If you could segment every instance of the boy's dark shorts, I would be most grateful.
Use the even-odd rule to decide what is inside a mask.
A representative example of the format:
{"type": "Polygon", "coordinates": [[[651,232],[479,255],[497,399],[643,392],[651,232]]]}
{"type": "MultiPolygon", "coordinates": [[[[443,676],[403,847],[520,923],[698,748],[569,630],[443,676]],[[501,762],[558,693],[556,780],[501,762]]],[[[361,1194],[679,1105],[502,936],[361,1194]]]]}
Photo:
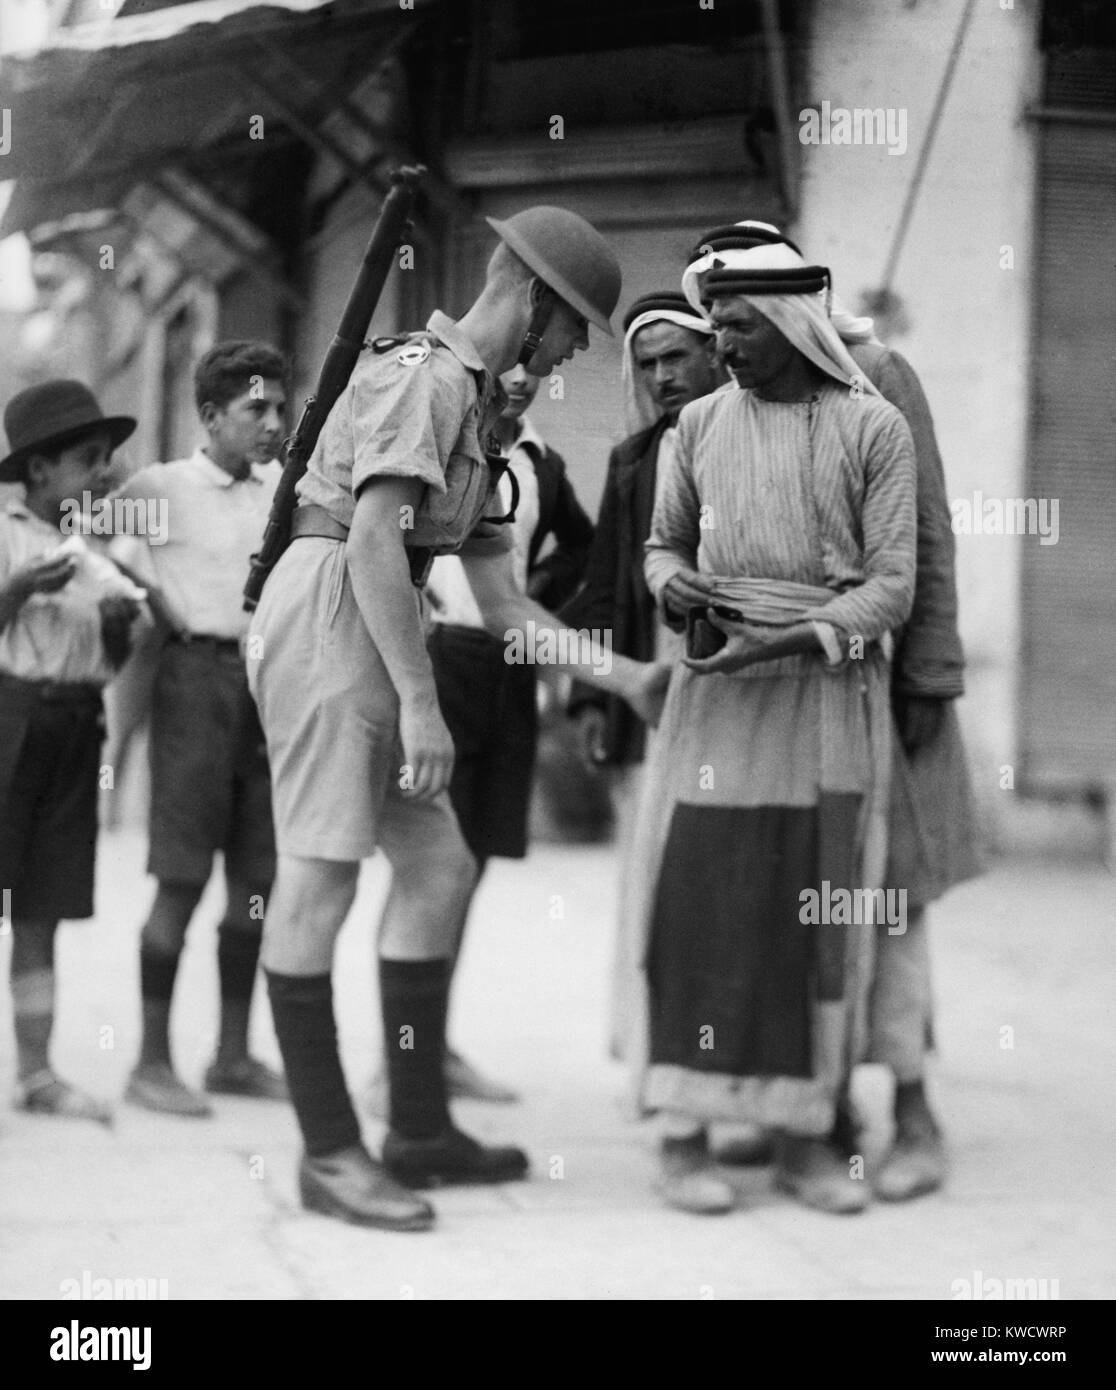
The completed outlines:
{"type": "Polygon", "coordinates": [[[39,686],[0,676],[0,890],[11,890],[5,908],[12,919],[79,919],[92,917],[99,775],[104,724],[100,692],[95,688],[39,686]]]}
{"type": "Polygon", "coordinates": [[[150,743],[151,795],[148,871],[161,881],[204,885],[210,876],[215,852],[223,851],[227,876],[253,884],[270,884],[276,871],[269,771],[263,733],[248,687],[243,662],[235,644],[195,638],[189,642],[169,641],[161,654],[155,684],[150,743]]]}
{"type": "Polygon", "coordinates": [[[475,857],[523,858],[526,853],[528,819],[537,740],[536,672],[534,666],[509,664],[504,659],[505,643],[483,631],[437,623],[428,642],[441,711],[455,745],[455,760],[449,794],[464,837],[475,857]]]}

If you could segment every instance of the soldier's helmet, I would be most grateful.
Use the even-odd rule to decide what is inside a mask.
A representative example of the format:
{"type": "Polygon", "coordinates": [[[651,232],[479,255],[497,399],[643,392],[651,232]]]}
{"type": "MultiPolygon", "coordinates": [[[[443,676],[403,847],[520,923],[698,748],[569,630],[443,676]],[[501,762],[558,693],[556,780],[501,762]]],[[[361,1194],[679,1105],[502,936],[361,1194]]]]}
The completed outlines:
{"type": "Polygon", "coordinates": [[[524,210],[505,220],[486,218],[488,224],[515,254],[562,299],[609,336],[613,336],[610,318],[618,302],[621,286],[621,270],[615,255],[605,239],[588,221],[571,211],[553,206],[541,205],[524,210]]]}

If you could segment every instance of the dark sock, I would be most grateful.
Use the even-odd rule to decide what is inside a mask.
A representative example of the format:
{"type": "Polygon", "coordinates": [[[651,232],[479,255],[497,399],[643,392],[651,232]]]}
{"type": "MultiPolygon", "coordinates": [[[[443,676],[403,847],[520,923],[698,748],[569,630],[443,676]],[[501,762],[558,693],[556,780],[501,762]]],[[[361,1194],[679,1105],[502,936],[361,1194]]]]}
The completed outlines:
{"type": "Polygon", "coordinates": [[[13,1015],[18,1057],[18,1076],[21,1081],[42,1070],[49,1070],[49,1046],[53,1024],[53,1012],[17,1012],[13,1015]]]}
{"type": "Polygon", "coordinates": [[[449,962],[444,959],[420,961],[399,961],[380,958],[379,971],[385,1051],[390,1087],[390,1126],[402,1138],[419,1140],[434,1138],[450,1126],[444,1071],[445,1032],[449,985],[449,962]]]}
{"type": "Polygon", "coordinates": [[[218,962],[221,997],[221,1013],[218,1058],[222,1061],[235,1061],[247,1057],[250,1010],[262,937],[262,927],[256,923],[244,928],[223,921],[218,929],[218,962]]]}
{"type": "Polygon", "coordinates": [[[180,952],[166,953],[141,944],[140,957],[141,990],[143,1009],[143,1033],[140,1058],[140,1065],[171,1064],[169,1025],[171,1005],[180,956],[180,952]]]}
{"type": "Polygon", "coordinates": [[[897,1125],[906,1131],[922,1133],[936,1133],[938,1128],[937,1123],[931,1110],[925,1092],[924,1082],[921,1078],[913,1081],[897,1083],[895,1091],[894,1112],[897,1125]]]}
{"type": "Polygon", "coordinates": [[[49,1070],[49,1046],[53,1025],[56,986],[54,970],[54,945],[58,923],[52,919],[20,919],[16,922],[12,942],[10,979],[18,1057],[17,1070],[21,1081],[42,1070],[49,1070]]]}
{"type": "Polygon", "coordinates": [[[271,1007],[290,1094],[308,1155],[321,1156],[361,1142],[360,1128],[348,1091],[338,1052],[330,975],[292,976],[265,970],[271,1007]]]}

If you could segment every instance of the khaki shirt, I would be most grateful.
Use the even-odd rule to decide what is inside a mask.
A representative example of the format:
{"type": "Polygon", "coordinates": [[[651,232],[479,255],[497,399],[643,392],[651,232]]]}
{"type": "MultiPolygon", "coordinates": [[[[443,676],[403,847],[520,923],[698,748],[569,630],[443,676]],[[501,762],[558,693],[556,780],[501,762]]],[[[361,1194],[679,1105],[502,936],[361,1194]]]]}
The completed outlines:
{"type": "Polygon", "coordinates": [[[486,370],[470,340],[445,314],[434,312],[425,333],[382,354],[364,352],[347,387],[331,411],[297,490],[300,503],[321,505],[344,527],[352,524],[356,498],[364,484],[377,477],[418,478],[426,485],[414,518],[401,518],[407,547],[430,547],[440,554],[495,554],[513,549],[509,527],[484,522],[485,514],[501,515],[481,443],[503,404],[496,379],[486,370]]]}

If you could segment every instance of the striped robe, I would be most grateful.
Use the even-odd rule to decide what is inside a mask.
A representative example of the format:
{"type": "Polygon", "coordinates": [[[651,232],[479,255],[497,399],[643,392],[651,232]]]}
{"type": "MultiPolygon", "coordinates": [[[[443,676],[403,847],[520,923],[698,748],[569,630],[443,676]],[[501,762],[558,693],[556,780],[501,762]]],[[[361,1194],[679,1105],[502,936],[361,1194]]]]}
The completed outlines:
{"type": "Polygon", "coordinates": [[[704,1119],[747,1120],[804,1134],[826,1133],[857,1047],[872,932],[867,926],[810,924],[802,910],[804,892],[880,886],[886,855],[890,734],[888,634],[908,617],[915,578],[915,468],[910,432],[896,408],[827,379],[807,402],[773,403],[732,385],[688,405],[679,419],[674,457],[660,476],[644,571],[657,599],[680,567],[716,577],[723,600],[758,620],[828,622],[842,637],[861,637],[864,656],[831,668],[821,653],[781,658],[728,675],[703,675],[675,666],[660,728],[649,750],[647,779],[636,830],[654,871],[636,892],[645,934],[649,1053],[642,1104],[704,1119]]]}

